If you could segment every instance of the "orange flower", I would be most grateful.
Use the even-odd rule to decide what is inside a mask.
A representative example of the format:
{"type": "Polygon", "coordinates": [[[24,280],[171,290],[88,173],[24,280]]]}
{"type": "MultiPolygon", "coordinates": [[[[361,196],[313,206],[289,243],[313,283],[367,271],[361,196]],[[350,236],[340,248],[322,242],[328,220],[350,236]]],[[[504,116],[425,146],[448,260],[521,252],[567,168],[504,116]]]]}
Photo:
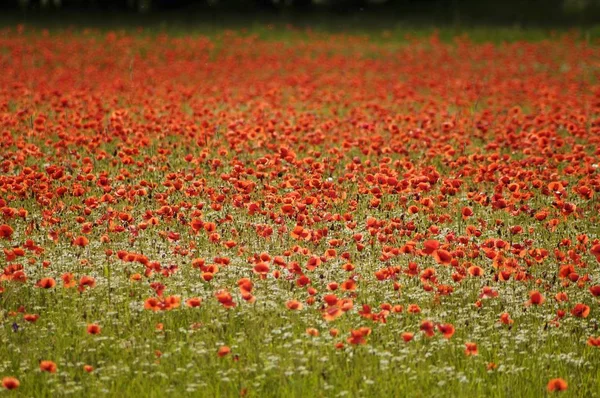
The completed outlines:
{"type": "Polygon", "coordinates": [[[306,331],[307,334],[314,337],[319,336],[319,331],[315,328],[307,328],[306,331]]]}
{"type": "Polygon", "coordinates": [[[38,320],[40,316],[37,314],[25,314],[23,317],[25,321],[32,323],[34,323],[38,320]]]}
{"type": "Polygon", "coordinates": [[[408,342],[412,340],[414,336],[414,333],[408,332],[403,332],[401,335],[402,338],[404,342],[408,342]]]}
{"type": "Polygon", "coordinates": [[[181,303],[181,298],[178,296],[168,296],[163,300],[162,305],[162,309],[165,310],[169,310],[177,308],[179,308],[181,303]]]}
{"type": "Polygon", "coordinates": [[[197,297],[192,297],[194,298],[190,298],[186,301],[186,305],[191,308],[199,307],[200,306],[202,301],[201,298],[197,297]]]}
{"type": "Polygon", "coordinates": [[[61,278],[63,282],[63,287],[66,288],[70,288],[75,287],[76,283],[74,276],[72,273],[66,273],[62,275],[61,278]]]}
{"type": "Polygon", "coordinates": [[[474,356],[478,355],[478,348],[476,343],[470,342],[466,342],[465,345],[465,354],[468,356],[474,356]]]}
{"type": "Polygon", "coordinates": [[[246,278],[242,278],[236,282],[239,288],[242,293],[248,293],[252,292],[253,288],[253,283],[250,279],[246,278]]]}
{"type": "Polygon", "coordinates": [[[5,224],[1,225],[0,226],[0,238],[3,239],[11,239],[12,235],[13,235],[14,231],[9,225],[5,224]]]}
{"type": "Polygon", "coordinates": [[[341,288],[342,290],[347,291],[355,291],[356,289],[356,283],[353,279],[349,279],[342,283],[341,288]]]}
{"type": "Polygon", "coordinates": [[[223,242],[224,246],[228,248],[232,248],[236,246],[237,244],[236,242],[232,240],[228,240],[228,241],[223,242]]]}
{"type": "Polygon", "coordinates": [[[144,309],[155,311],[157,311],[161,309],[162,308],[160,299],[153,297],[149,297],[151,298],[146,299],[144,305],[144,309]]]}
{"type": "Polygon", "coordinates": [[[52,278],[43,278],[37,282],[36,286],[41,288],[48,289],[52,288],[56,285],[56,281],[52,278]]]}
{"type": "Polygon", "coordinates": [[[481,267],[473,265],[474,266],[469,267],[468,270],[469,274],[472,276],[477,277],[482,276],[484,275],[484,271],[481,267]]]}
{"type": "Polygon", "coordinates": [[[462,211],[461,212],[463,219],[467,220],[466,219],[473,215],[473,211],[471,208],[467,207],[463,207],[462,211]]]}
{"type": "Polygon", "coordinates": [[[338,297],[334,294],[329,294],[324,296],[323,297],[323,301],[329,306],[333,306],[337,304],[338,302],[338,297]]]}
{"type": "Polygon", "coordinates": [[[79,282],[78,290],[79,292],[83,292],[84,291],[86,287],[92,288],[95,287],[96,283],[95,279],[93,277],[87,276],[82,276],[79,282]]]}
{"type": "Polygon", "coordinates": [[[432,254],[437,263],[445,265],[447,265],[451,263],[453,258],[451,254],[451,253],[446,250],[441,249],[436,251],[432,254]]]}
{"type": "Polygon", "coordinates": [[[559,302],[564,302],[568,301],[568,297],[566,293],[564,292],[558,292],[555,296],[555,300],[559,302]]]}
{"type": "Polygon", "coordinates": [[[416,304],[410,304],[407,309],[407,312],[412,314],[416,314],[421,312],[421,311],[420,307],[416,304]]]}
{"type": "Polygon", "coordinates": [[[326,321],[330,322],[336,319],[341,316],[344,312],[341,308],[336,305],[333,305],[328,307],[323,310],[323,317],[326,321]]]}
{"type": "Polygon", "coordinates": [[[269,265],[265,262],[261,262],[257,264],[256,264],[253,269],[254,272],[261,275],[266,275],[270,270],[270,269],[269,265]]]}
{"type": "Polygon", "coordinates": [[[575,305],[575,307],[571,310],[571,314],[576,317],[582,318],[586,318],[589,315],[590,311],[590,307],[582,303],[579,303],[575,305]]]}
{"type": "Polygon", "coordinates": [[[452,337],[455,332],[455,327],[451,324],[438,324],[437,326],[439,331],[443,334],[444,338],[449,339],[452,337]]]}
{"type": "Polygon", "coordinates": [[[301,310],[303,307],[302,303],[296,300],[291,300],[286,303],[286,307],[291,310],[301,310]]]}
{"type": "Polygon", "coordinates": [[[510,318],[510,314],[508,313],[502,313],[500,317],[500,322],[505,325],[510,325],[514,323],[514,321],[510,318]]]}
{"type": "Polygon", "coordinates": [[[12,390],[17,389],[20,385],[20,384],[19,380],[13,377],[4,377],[2,380],[2,387],[8,390],[12,390]]]}
{"type": "Polygon", "coordinates": [[[254,303],[256,299],[257,298],[253,295],[251,293],[242,291],[241,293],[242,299],[250,303],[254,303]]]}
{"type": "Polygon", "coordinates": [[[93,366],[89,365],[84,365],[83,368],[84,371],[88,373],[90,373],[94,370],[93,366]]]}
{"type": "Polygon", "coordinates": [[[218,350],[217,354],[219,357],[223,357],[227,355],[231,352],[231,349],[227,346],[221,346],[218,350]]]}
{"type": "Polygon", "coordinates": [[[366,340],[365,337],[371,334],[371,329],[366,327],[360,327],[359,329],[350,331],[350,337],[347,338],[347,342],[354,345],[359,345],[366,344],[366,340]]]}
{"type": "Polygon", "coordinates": [[[438,250],[440,244],[438,241],[434,240],[428,240],[423,243],[424,247],[423,252],[427,254],[431,254],[438,250]]]}
{"type": "Polygon", "coordinates": [[[52,373],[56,373],[57,367],[57,366],[53,361],[47,360],[42,360],[39,366],[41,371],[52,373]]]}
{"type": "Polygon", "coordinates": [[[594,255],[598,262],[599,261],[600,263],[600,243],[592,246],[590,250],[591,254],[594,255]]]}
{"type": "Polygon", "coordinates": [[[539,291],[535,290],[530,292],[530,298],[528,302],[526,303],[529,305],[540,305],[544,303],[545,299],[539,291]]]}
{"type": "Polygon", "coordinates": [[[100,334],[101,330],[101,328],[99,325],[95,324],[91,324],[87,325],[87,333],[92,335],[96,335],[100,334]]]}
{"type": "Polygon", "coordinates": [[[426,336],[431,337],[435,334],[433,321],[432,322],[428,320],[423,320],[420,326],[420,329],[426,336]]]}
{"type": "Polygon", "coordinates": [[[83,236],[80,236],[72,240],[72,245],[76,246],[83,247],[87,246],[89,243],[89,239],[83,236]]]}
{"type": "Polygon", "coordinates": [[[479,298],[494,298],[498,296],[499,295],[497,291],[488,286],[484,286],[482,289],[482,291],[479,296],[479,298]]]}
{"type": "Polygon", "coordinates": [[[596,337],[590,336],[587,341],[587,344],[590,346],[596,347],[600,347],[600,337],[596,337]]]}
{"type": "Polygon", "coordinates": [[[567,383],[564,379],[560,378],[554,378],[556,379],[551,379],[548,383],[547,388],[548,392],[563,391],[567,389],[568,388],[568,384],[567,383]]]}
{"type": "Polygon", "coordinates": [[[232,308],[236,306],[236,304],[233,300],[232,296],[229,292],[225,290],[220,290],[222,291],[218,291],[215,295],[218,301],[226,308],[232,308]]]}

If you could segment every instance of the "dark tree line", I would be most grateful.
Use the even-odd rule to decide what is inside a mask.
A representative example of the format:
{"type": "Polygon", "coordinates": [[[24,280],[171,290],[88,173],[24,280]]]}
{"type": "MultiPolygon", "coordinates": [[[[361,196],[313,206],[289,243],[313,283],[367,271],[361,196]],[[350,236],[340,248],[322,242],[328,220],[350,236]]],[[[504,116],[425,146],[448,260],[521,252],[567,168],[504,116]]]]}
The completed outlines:
{"type": "Polygon", "coordinates": [[[598,4],[600,0],[3,0],[0,4],[27,9],[60,9],[82,7],[114,8],[155,10],[164,8],[207,5],[216,7],[231,8],[242,7],[264,9],[290,8],[295,9],[304,9],[308,8],[323,9],[334,7],[361,8],[426,6],[452,6],[456,7],[465,6],[471,7],[477,5],[503,4],[507,7],[527,7],[562,8],[566,9],[585,8],[598,4]]]}
{"type": "Polygon", "coordinates": [[[106,11],[120,13],[155,13],[167,10],[175,10],[184,13],[246,13],[279,15],[337,13],[361,13],[390,18],[395,16],[414,17],[436,21],[461,20],[478,22],[497,21],[503,23],[521,23],[529,21],[553,23],[567,21],[572,24],[582,22],[589,24],[600,23],[600,0],[0,0],[0,8],[9,9],[42,15],[46,13],[59,13],[65,11],[106,11]]]}

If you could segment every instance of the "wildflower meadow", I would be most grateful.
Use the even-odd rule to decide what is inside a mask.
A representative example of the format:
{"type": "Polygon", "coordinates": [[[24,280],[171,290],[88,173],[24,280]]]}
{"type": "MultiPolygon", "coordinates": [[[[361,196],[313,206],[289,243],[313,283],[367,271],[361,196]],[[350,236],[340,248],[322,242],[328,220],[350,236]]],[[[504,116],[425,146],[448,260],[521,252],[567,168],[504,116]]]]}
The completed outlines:
{"type": "Polygon", "coordinates": [[[549,34],[542,39],[478,40],[466,33],[442,38],[436,31],[421,35],[325,33],[288,27],[279,34],[236,30],[182,35],[168,31],[76,29],[48,30],[20,25],[0,29],[0,396],[231,397],[457,397],[600,397],[600,50],[597,42],[575,32],[549,34]]]}

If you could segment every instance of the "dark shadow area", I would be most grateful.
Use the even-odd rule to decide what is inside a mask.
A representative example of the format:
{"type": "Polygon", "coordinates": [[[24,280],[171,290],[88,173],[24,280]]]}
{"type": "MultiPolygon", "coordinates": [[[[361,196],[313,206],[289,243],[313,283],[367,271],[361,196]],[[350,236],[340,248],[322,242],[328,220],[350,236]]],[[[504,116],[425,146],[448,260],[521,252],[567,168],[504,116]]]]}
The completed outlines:
{"type": "Polygon", "coordinates": [[[0,24],[22,23],[39,24],[49,26],[79,25],[92,26],[149,26],[164,23],[188,26],[203,24],[226,27],[236,27],[250,23],[279,24],[293,24],[298,26],[327,25],[333,28],[372,27],[383,28],[400,24],[416,25],[485,26],[552,27],[562,28],[575,27],[589,27],[600,23],[600,0],[372,0],[119,0],[5,0],[0,3],[0,24]]]}

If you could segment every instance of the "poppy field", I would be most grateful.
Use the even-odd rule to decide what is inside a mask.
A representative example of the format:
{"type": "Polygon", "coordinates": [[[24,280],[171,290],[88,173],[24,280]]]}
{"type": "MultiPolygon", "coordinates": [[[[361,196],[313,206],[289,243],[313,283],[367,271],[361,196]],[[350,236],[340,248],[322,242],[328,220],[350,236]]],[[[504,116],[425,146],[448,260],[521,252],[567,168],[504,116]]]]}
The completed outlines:
{"type": "Polygon", "coordinates": [[[443,41],[437,34],[397,38],[296,31],[265,38],[251,32],[223,31],[210,36],[128,31],[70,30],[50,31],[19,26],[0,31],[0,396],[295,396],[336,397],[381,396],[600,397],[600,82],[600,48],[572,32],[534,41],[479,42],[462,35],[443,41]]]}

